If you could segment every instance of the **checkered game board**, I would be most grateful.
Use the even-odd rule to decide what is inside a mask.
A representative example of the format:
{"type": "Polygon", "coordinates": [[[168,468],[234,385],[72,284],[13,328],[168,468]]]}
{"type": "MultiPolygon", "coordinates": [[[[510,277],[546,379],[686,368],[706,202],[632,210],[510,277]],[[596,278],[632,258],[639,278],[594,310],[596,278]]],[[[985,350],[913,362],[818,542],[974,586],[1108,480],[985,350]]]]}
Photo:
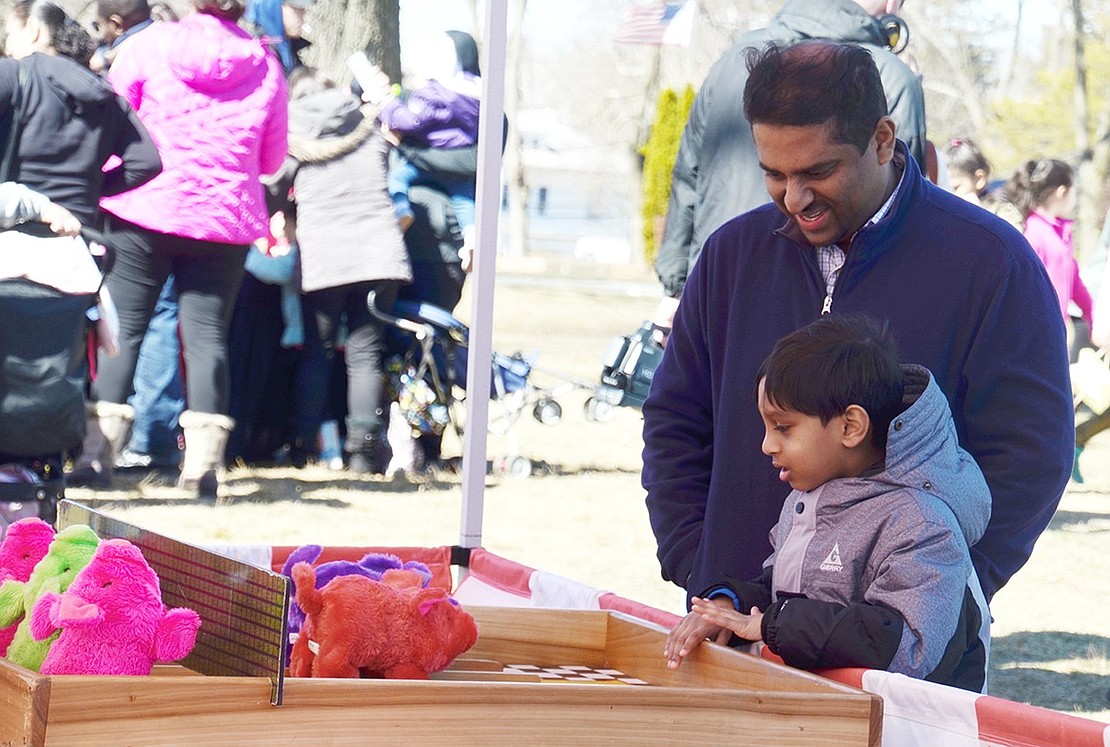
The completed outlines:
{"type": "Polygon", "coordinates": [[[570,665],[550,667],[544,667],[528,664],[508,664],[504,666],[503,673],[534,676],[545,682],[559,682],[580,684],[585,683],[635,685],[648,685],[649,683],[641,679],[630,676],[616,669],[601,669],[580,665],[570,665]]]}

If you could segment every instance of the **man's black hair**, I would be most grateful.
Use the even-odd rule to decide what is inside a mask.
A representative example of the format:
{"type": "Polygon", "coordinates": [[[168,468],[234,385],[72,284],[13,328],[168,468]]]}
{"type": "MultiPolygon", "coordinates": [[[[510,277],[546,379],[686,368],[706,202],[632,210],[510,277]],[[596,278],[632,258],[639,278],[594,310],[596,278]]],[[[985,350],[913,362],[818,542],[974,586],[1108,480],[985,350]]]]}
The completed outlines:
{"type": "Polygon", "coordinates": [[[764,381],[764,394],[770,403],[782,409],[818,417],[824,425],[854,404],[866,410],[871,420],[872,442],[876,448],[885,449],[890,422],[903,410],[903,379],[894,336],[888,327],[867,314],[823,315],[816,321],[780,339],[759,369],[757,381],[764,381]]]}
{"type": "Polygon", "coordinates": [[[114,15],[119,16],[123,21],[127,29],[151,18],[150,10],[147,0],[99,0],[97,4],[97,11],[102,18],[107,19],[114,15]]]}
{"type": "Polygon", "coordinates": [[[804,126],[821,125],[832,121],[835,142],[853,144],[862,154],[866,149],[880,118],[888,114],[887,102],[877,67],[869,52],[860,46],[821,40],[808,40],[789,46],[770,44],[762,49],[749,49],[747,59],[749,74],[743,97],[744,114],[752,125],[804,126]]]}

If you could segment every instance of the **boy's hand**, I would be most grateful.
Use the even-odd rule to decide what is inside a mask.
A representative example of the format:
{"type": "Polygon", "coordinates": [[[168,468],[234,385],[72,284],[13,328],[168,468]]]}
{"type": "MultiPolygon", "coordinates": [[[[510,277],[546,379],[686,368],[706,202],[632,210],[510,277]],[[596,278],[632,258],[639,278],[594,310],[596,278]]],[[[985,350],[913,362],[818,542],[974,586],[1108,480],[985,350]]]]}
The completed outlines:
{"type": "MultiPolygon", "coordinates": [[[[706,639],[711,639],[717,643],[727,643],[731,635],[730,631],[717,624],[708,622],[695,609],[673,627],[666,640],[664,652],[668,668],[677,669],[684,658],[706,639]]],[[[693,603],[700,603],[715,607],[719,604],[731,606],[731,602],[726,597],[715,600],[703,600],[693,597],[693,603]]]]}
{"type": "Polygon", "coordinates": [[[723,607],[706,600],[699,599],[695,597],[692,601],[692,614],[698,614],[706,624],[719,626],[742,638],[752,641],[762,641],[761,627],[763,614],[758,608],[752,607],[749,614],[745,615],[729,607],[723,607]]]}
{"type": "Polygon", "coordinates": [[[46,223],[53,232],[62,236],[77,236],[81,229],[81,223],[69,210],[52,202],[41,211],[40,218],[41,222],[46,223]]]}

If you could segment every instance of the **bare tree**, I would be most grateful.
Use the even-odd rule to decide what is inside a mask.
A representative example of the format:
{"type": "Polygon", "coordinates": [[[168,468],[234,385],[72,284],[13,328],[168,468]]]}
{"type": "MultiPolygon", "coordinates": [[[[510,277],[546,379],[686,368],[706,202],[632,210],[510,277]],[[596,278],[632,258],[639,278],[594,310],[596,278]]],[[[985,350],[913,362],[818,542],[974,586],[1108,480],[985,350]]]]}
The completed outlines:
{"type": "Polygon", "coordinates": [[[399,14],[399,0],[320,0],[311,7],[309,19],[313,28],[313,44],[305,55],[307,61],[338,81],[347,82],[351,76],[345,65],[346,59],[354,52],[361,50],[395,82],[401,81],[399,14]]]}
{"type": "Polygon", "coordinates": [[[1013,83],[1021,48],[1021,38],[1024,4],[1025,0],[1016,0],[1016,19],[1013,31],[1011,50],[1009,59],[1007,65],[1007,69],[1002,90],[1003,95],[1009,95],[1010,89],[1013,83]]]}
{"type": "Polygon", "coordinates": [[[505,82],[505,110],[508,121],[508,127],[503,164],[503,174],[507,190],[508,204],[507,240],[503,250],[507,255],[522,256],[527,250],[528,232],[526,208],[529,194],[523,163],[523,147],[517,124],[522,94],[522,77],[521,72],[524,40],[523,32],[526,9],[528,0],[513,0],[513,23],[507,40],[505,82]]]}
{"type": "Polygon", "coordinates": [[[1076,243],[1079,248],[1081,265],[1097,244],[1099,211],[1098,201],[1100,196],[1099,177],[1096,173],[1092,150],[1087,77],[1086,39],[1088,31],[1086,25],[1082,0],[1071,0],[1071,8],[1074,24],[1074,60],[1076,83],[1074,93],[1074,124],[1078,159],[1076,243]]]}

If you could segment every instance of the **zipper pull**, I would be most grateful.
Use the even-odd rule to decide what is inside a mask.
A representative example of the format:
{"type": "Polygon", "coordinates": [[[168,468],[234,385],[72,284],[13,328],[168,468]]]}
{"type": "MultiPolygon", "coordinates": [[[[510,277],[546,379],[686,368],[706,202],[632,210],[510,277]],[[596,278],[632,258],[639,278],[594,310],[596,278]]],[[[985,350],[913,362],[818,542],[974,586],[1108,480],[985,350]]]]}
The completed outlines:
{"type": "Polygon", "coordinates": [[[826,294],[821,311],[821,315],[826,315],[831,312],[832,294],[826,294]]]}

